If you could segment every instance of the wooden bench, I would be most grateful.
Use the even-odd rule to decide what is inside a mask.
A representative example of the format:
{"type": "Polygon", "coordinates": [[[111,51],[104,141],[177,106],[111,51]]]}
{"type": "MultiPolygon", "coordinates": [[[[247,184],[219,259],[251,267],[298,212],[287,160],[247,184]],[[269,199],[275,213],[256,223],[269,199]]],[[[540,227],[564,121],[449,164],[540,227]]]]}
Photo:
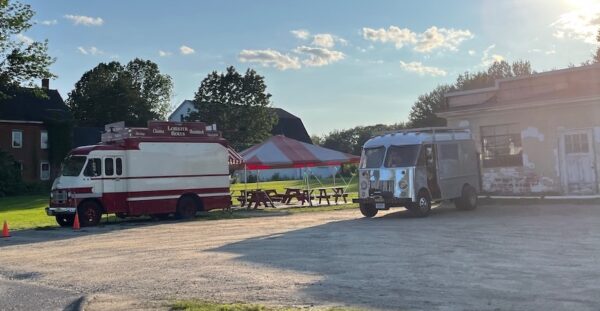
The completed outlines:
{"type": "Polygon", "coordinates": [[[327,194],[327,190],[324,188],[319,188],[319,195],[315,197],[319,199],[319,205],[321,205],[322,199],[326,199],[327,203],[327,205],[330,205],[330,201],[331,195],[329,195],[327,194]]]}
{"type": "Polygon", "coordinates": [[[338,203],[338,199],[341,198],[344,200],[344,203],[348,203],[347,202],[348,193],[346,193],[344,192],[344,188],[340,187],[336,187],[338,188],[333,188],[334,192],[334,194],[332,195],[335,199],[335,203],[337,204],[338,203]]]}

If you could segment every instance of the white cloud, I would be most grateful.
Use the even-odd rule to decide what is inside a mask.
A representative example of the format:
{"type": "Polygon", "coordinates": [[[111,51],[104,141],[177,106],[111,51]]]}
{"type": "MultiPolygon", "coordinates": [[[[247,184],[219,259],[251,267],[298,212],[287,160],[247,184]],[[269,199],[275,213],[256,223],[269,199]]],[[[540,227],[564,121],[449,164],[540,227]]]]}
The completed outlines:
{"type": "Polygon", "coordinates": [[[499,62],[505,60],[505,59],[502,55],[496,54],[491,54],[491,51],[496,47],[495,44],[493,44],[489,46],[482,52],[481,64],[480,65],[484,67],[488,67],[494,63],[495,62],[499,62]]]}
{"type": "Polygon", "coordinates": [[[600,4],[593,4],[560,15],[558,19],[550,25],[554,30],[553,36],[560,39],[569,38],[582,41],[591,44],[596,44],[596,36],[598,29],[600,26],[600,4]]]}
{"type": "Polygon", "coordinates": [[[468,54],[472,56],[476,54],[476,51],[474,50],[470,50],[469,49],[468,54]]]}
{"type": "Polygon", "coordinates": [[[385,43],[389,42],[394,44],[397,49],[401,48],[407,44],[413,44],[417,42],[416,35],[417,34],[406,28],[401,28],[394,26],[390,26],[387,30],[383,28],[376,29],[368,28],[367,27],[363,28],[363,38],[372,41],[385,43]]]}
{"type": "Polygon", "coordinates": [[[297,53],[308,55],[309,58],[304,60],[301,62],[307,66],[318,67],[330,64],[338,61],[344,59],[345,55],[339,51],[331,50],[324,48],[316,47],[300,46],[293,51],[297,53]]]}
{"type": "Polygon", "coordinates": [[[85,48],[81,46],[80,45],[77,49],[81,54],[86,55],[97,55],[104,54],[104,52],[96,47],[94,46],[88,47],[90,48],[85,48]]]}
{"type": "Polygon", "coordinates": [[[72,15],[68,14],[63,17],[72,21],[74,25],[95,26],[101,26],[104,22],[103,18],[98,17],[94,17],[79,15],[72,15]]]}
{"type": "Polygon", "coordinates": [[[406,63],[402,61],[400,61],[401,68],[406,71],[411,72],[417,73],[420,75],[427,75],[435,77],[442,76],[446,76],[447,72],[441,69],[436,67],[426,66],[424,65],[420,62],[414,62],[406,63]]]}
{"type": "Polygon", "coordinates": [[[294,30],[290,31],[295,37],[303,40],[307,40],[309,38],[310,34],[310,32],[304,29],[296,29],[298,30],[294,30]]]}
{"type": "Polygon", "coordinates": [[[34,41],[32,38],[27,36],[20,33],[16,35],[15,34],[16,39],[21,42],[27,45],[29,45],[33,43],[34,41]]]}
{"type": "Polygon", "coordinates": [[[271,49],[265,50],[243,50],[239,53],[238,58],[241,62],[258,63],[266,67],[274,67],[280,70],[295,69],[301,68],[301,64],[297,57],[293,57],[279,52],[271,49]]]}
{"type": "Polygon", "coordinates": [[[51,20],[45,20],[38,22],[42,25],[49,26],[58,24],[58,21],[55,19],[51,20]]]}
{"type": "Polygon", "coordinates": [[[547,56],[548,55],[556,54],[556,50],[552,49],[553,50],[548,50],[544,52],[547,56]]]}
{"type": "Polygon", "coordinates": [[[159,49],[158,53],[160,57],[164,57],[171,56],[172,54],[172,52],[160,50],[159,49]]]}
{"type": "Polygon", "coordinates": [[[195,53],[195,50],[189,46],[183,45],[179,48],[181,54],[186,55],[192,54],[195,53]]]}
{"type": "Polygon", "coordinates": [[[330,34],[316,34],[314,37],[312,44],[316,46],[317,46],[325,48],[331,48],[335,46],[335,43],[334,36],[330,34]]]}
{"type": "Polygon", "coordinates": [[[466,40],[473,38],[475,36],[468,30],[440,28],[434,26],[430,27],[424,32],[419,34],[407,28],[400,28],[396,26],[390,26],[387,30],[383,28],[375,29],[365,27],[363,30],[363,38],[374,42],[393,43],[398,50],[407,45],[414,45],[413,49],[418,52],[427,53],[437,49],[456,51],[461,43],[466,40]]]}

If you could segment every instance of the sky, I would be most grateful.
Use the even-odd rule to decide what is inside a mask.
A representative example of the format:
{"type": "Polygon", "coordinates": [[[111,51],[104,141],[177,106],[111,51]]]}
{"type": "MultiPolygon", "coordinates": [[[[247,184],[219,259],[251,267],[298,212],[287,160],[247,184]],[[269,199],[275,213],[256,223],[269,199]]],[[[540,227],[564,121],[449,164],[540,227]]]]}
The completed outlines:
{"type": "Polygon", "coordinates": [[[84,73],[101,62],[118,61],[124,64],[137,57],[157,62],[162,73],[172,76],[174,84],[173,109],[185,99],[192,99],[202,80],[212,71],[223,71],[232,64],[240,71],[252,68],[265,77],[268,92],[272,94],[272,105],[286,110],[302,119],[309,133],[318,135],[359,125],[388,124],[406,121],[412,105],[419,96],[430,91],[440,84],[452,83],[461,72],[484,70],[495,60],[529,60],[536,71],[559,69],[588,60],[597,47],[595,36],[600,26],[600,0],[410,1],[312,1],[229,1],[75,0],[22,0],[36,11],[34,27],[17,37],[21,40],[49,40],[49,55],[57,58],[50,70],[58,76],[49,85],[59,90],[64,99],[84,73]]]}

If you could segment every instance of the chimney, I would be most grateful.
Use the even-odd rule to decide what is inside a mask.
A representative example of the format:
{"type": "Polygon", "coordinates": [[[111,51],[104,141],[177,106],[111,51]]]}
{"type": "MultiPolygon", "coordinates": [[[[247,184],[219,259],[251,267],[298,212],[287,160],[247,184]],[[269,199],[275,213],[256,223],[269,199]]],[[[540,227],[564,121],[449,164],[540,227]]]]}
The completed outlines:
{"type": "Polygon", "coordinates": [[[49,89],[49,79],[47,78],[43,78],[42,81],[42,88],[45,89],[49,89]]]}

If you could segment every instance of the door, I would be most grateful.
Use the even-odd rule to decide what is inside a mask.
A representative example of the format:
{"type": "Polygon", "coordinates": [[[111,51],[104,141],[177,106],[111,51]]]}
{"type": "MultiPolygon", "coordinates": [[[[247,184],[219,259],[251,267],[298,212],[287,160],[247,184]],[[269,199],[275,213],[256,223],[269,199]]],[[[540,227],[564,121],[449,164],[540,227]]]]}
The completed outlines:
{"type": "Polygon", "coordinates": [[[127,212],[126,199],[126,182],[123,178],[125,172],[124,169],[124,161],[122,156],[108,156],[103,158],[104,175],[103,182],[104,193],[103,198],[107,206],[106,207],[111,212],[127,212]]]}
{"type": "Polygon", "coordinates": [[[563,162],[563,183],[568,194],[583,195],[597,194],[597,188],[595,163],[593,139],[593,133],[591,129],[589,130],[573,130],[563,133],[561,141],[562,156],[563,162]]]}
{"type": "Polygon", "coordinates": [[[427,181],[427,186],[433,199],[441,198],[440,188],[438,182],[438,174],[437,151],[435,145],[429,144],[425,144],[422,149],[424,153],[425,165],[426,169],[427,181]]]}

